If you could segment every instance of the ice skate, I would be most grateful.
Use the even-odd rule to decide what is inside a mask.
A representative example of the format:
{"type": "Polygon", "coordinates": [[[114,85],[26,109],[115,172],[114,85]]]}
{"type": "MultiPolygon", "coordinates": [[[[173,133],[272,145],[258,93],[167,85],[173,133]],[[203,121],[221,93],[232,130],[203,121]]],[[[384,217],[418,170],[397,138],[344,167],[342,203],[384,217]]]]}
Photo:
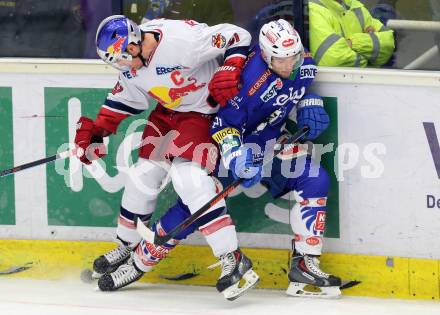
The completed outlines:
{"type": "Polygon", "coordinates": [[[143,276],[144,272],[137,268],[132,258],[130,258],[126,263],[121,265],[113,272],[104,274],[98,281],[98,286],[101,291],[114,291],[126,286],[138,280],[143,276]]]}
{"type": "Polygon", "coordinates": [[[250,289],[258,284],[259,280],[259,276],[252,270],[252,262],[242,253],[240,249],[234,251],[221,256],[219,262],[209,267],[211,268],[221,264],[222,272],[217,282],[216,286],[217,290],[223,294],[226,299],[233,301],[250,289]],[[243,278],[244,283],[240,286],[240,283],[243,278]]]}
{"type": "Polygon", "coordinates": [[[103,274],[110,273],[116,270],[118,267],[127,262],[133,249],[131,246],[122,244],[121,241],[118,247],[105,254],[100,256],[94,261],[93,266],[93,270],[92,279],[99,279],[103,274]]]}
{"type": "Polygon", "coordinates": [[[319,266],[320,262],[318,256],[306,255],[302,255],[298,253],[295,253],[292,258],[291,267],[288,277],[291,282],[286,292],[289,295],[294,296],[318,298],[339,298],[341,294],[340,288],[341,284],[341,279],[335,276],[323,272],[319,266]]]}

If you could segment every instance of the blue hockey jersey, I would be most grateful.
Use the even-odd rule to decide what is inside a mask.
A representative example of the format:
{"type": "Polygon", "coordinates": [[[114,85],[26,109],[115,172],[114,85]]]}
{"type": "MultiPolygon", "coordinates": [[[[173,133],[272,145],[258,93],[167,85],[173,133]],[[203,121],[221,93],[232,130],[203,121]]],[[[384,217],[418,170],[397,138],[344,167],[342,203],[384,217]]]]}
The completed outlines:
{"type": "Polygon", "coordinates": [[[283,79],[269,69],[262,57],[260,48],[256,46],[251,51],[244,69],[241,75],[243,86],[238,95],[228,101],[227,105],[219,110],[211,128],[211,133],[214,139],[219,145],[223,154],[241,143],[255,143],[259,145],[261,151],[256,155],[254,149],[254,157],[257,161],[263,158],[266,143],[271,143],[279,137],[291,111],[306,93],[316,74],[317,68],[309,53],[305,54],[303,65],[294,71],[288,79],[283,79]]]}

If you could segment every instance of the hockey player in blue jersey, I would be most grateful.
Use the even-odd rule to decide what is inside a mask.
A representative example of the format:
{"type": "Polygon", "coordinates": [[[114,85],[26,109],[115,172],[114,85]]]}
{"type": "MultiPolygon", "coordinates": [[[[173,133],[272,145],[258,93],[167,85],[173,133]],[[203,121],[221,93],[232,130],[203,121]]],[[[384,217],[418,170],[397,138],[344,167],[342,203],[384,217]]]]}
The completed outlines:
{"type": "Polygon", "coordinates": [[[283,154],[282,158],[274,158],[271,168],[261,167],[265,153],[273,152],[273,144],[287,132],[284,127],[288,118],[296,118],[297,126],[301,128],[307,125],[310,130],[303,140],[314,140],[329,126],[329,118],[323,106],[322,97],[307,92],[314,78],[317,70],[312,58],[304,51],[299,35],[287,21],[281,19],[263,25],[259,35],[259,46],[252,49],[241,76],[243,86],[239,94],[231,99],[226,106],[220,109],[213,123],[211,130],[214,139],[219,145],[224,166],[228,171],[228,177],[222,176],[221,164],[218,173],[220,180],[224,186],[239,178],[244,179],[242,183],[243,187],[250,187],[259,182],[266,186],[275,198],[289,193],[297,201],[290,212],[290,222],[294,234],[291,267],[288,275],[290,282],[287,294],[297,296],[337,297],[341,294],[339,288],[341,281],[338,277],[325,273],[319,267],[319,256],[321,255],[329,184],[329,178],[326,171],[307,154],[306,145],[300,145],[289,154],[283,154]],[[309,292],[305,289],[308,284],[320,287],[319,291],[309,292]]]}

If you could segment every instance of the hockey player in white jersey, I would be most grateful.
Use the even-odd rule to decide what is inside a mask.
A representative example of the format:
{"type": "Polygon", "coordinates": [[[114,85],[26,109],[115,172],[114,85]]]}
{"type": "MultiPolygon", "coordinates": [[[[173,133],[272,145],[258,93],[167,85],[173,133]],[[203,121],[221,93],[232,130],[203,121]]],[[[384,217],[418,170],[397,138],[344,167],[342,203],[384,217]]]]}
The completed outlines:
{"type": "MultiPolygon", "coordinates": [[[[246,30],[230,24],[222,24],[210,27],[191,20],[181,21],[158,19],[139,26],[124,16],[109,16],[98,27],[96,40],[98,53],[103,60],[120,70],[118,82],[106,99],[95,120],[84,117],[79,119],[75,142],[84,154],[79,156],[80,160],[87,164],[105,154],[94,143],[102,143],[102,138],[116,133],[118,126],[123,119],[146,110],[151,103],[158,103],[150,115],[143,133],[138,162],[130,168],[122,199],[116,234],[119,245],[116,249],[97,258],[94,263],[94,273],[99,278],[98,285],[101,290],[108,291],[116,290],[138,280],[144,273],[149,271],[175,247],[179,240],[186,237],[185,232],[161,247],[140,239],[136,231],[137,217],[145,222],[149,220],[155,208],[158,194],[169,176],[179,197],[179,202],[187,206],[193,213],[216,195],[215,183],[209,175],[215,166],[219,150],[208,133],[215,112],[238,92],[240,74],[245,62],[251,37],[246,30]]],[[[222,265],[222,277],[227,276],[233,266],[241,266],[237,282],[245,275],[247,285],[241,290],[236,290],[227,298],[234,299],[258,282],[258,277],[252,270],[252,263],[239,249],[234,223],[226,212],[224,200],[215,205],[199,220],[198,225],[204,227],[204,236],[222,265]]],[[[161,220],[152,227],[159,232],[172,230],[174,220],[161,220]]]]}

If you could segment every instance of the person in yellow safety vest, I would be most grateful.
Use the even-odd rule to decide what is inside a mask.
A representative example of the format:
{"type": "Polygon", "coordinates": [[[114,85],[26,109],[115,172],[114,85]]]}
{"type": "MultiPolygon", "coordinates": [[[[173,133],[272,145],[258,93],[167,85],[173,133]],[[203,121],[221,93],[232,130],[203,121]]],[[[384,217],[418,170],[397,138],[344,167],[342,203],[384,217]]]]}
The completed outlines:
{"type": "Polygon", "coordinates": [[[372,67],[379,67],[387,62],[392,55],[395,47],[393,31],[385,26],[378,20],[373,18],[369,12],[360,1],[354,0],[309,0],[310,44],[310,50],[316,63],[321,66],[372,67]]]}

